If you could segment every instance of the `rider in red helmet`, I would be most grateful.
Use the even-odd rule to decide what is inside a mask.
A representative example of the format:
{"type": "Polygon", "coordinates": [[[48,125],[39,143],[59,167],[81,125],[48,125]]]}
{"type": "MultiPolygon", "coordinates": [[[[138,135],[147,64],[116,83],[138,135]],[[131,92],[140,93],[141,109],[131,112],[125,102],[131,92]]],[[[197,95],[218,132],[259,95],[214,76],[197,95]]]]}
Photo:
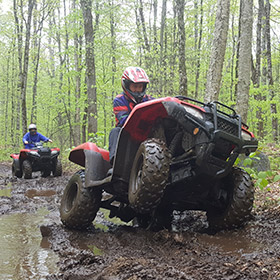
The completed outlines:
{"type": "Polygon", "coordinates": [[[123,89],[122,93],[116,96],[113,103],[113,110],[115,115],[116,121],[116,127],[111,130],[109,137],[109,142],[110,162],[113,163],[113,159],[115,154],[115,150],[119,133],[121,128],[124,124],[127,118],[131,112],[135,105],[153,99],[152,97],[146,94],[146,89],[147,85],[150,81],[146,73],[142,68],[138,67],[127,67],[124,71],[121,78],[121,84],[123,89]]]}
{"type": "Polygon", "coordinates": [[[129,99],[136,104],[139,103],[143,102],[143,100],[145,93],[148,82],[149,84],[149,79],[146,73],[142,68],[138,67],[129,67],[125,69],[121,78],[121,82],[124,93],[128,99],[129,99]]]}

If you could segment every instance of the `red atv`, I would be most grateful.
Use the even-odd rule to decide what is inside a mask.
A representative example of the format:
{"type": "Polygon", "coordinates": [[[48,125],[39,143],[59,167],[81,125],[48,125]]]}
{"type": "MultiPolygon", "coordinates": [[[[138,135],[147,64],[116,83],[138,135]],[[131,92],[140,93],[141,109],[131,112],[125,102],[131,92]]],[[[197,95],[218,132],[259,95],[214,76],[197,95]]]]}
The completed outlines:
{"type": "Polygon", "coordinates": [[[24,149],[20,150],[20,153],[15,153],[10,155],[11,158],[13,158],[12,171],[12,175],[21,178],[23,175],[26,180],[32,178],[32,172],[41,171],[41,176],[46,177],[53,173],[53,176],[62,176],[62,166],[61,161],[57,158],[60,153],[60,148],[54,148],[44,147],[42,142],[32,143],[36,147],[29,149],[24,149]]]}
{"type": "Polygon", "coordinates": [[[73,149],[68,157],[71,161],[85,168],[74,174],[67,184],[61,201],[60,212],[62,222],[66,227],[80,229],[85,228],[91,225],[100,207],[110,210],[110,217],[117,217],[126,222],[136,220],[141,227],[157,230],[164,228],[170,229],[173,211],[198,210],[206,211],[210,228],[219,230],[237,227],[243,224],[250,216],[254,198],[254,186],[249,175],[243,169],[233,166],[236,159],[240,153],[249,154],[257,149],[258,142],[233,109],[218,102],[205,103],[181,96],[156,99],[136,105],[120,132],[112,173],[107,171],[111,168],[108,151],[98,148],[94,143],[85,143],[73,149]]]}

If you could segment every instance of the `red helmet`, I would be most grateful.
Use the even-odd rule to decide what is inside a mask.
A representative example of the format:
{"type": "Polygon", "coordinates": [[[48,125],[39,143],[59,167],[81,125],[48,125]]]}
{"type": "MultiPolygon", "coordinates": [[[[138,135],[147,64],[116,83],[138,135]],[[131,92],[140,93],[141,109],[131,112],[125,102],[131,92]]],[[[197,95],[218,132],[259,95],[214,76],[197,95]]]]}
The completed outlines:
{"type": "Polygon", "coordinates": [[[122,88],[123,88],[125,95],[135,103],[137,103],[141,102],[145,94],[147,84],[149,83],[149,79],[146,73],[142,68],[138,67],[127,67],[123,73],[121,79],[122,88]],[[132,92],[130,89],[130,84],[133,83],[143,83],[143,88],[142,92],[132,92]]]}

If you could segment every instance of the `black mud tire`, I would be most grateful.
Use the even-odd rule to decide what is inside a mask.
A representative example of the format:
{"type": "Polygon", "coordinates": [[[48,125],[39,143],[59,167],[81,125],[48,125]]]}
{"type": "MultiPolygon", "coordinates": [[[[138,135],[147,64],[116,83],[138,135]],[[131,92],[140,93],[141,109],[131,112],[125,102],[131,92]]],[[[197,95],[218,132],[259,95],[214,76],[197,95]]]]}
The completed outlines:
{"type": "Polygon", "coordinates": [[[12,175],[13,177],[22,178],[22,169],[21,171],[20,166],[19,159],[13,159],[12,168],[12,175]]]}
{"type": "Polygon", "coordinates": [[[164,142],[158,139],[152,138],[154,139],[149,139],[141,143],[135,157],[131,171],[129,184],[128,195],[130,205],[136,212],[141,214],[150,213],[157,207],[161,200],[168,180],[170,163],[171,155],[164,142]]]}
{"type": "Polygon", "coordinates": [[[100,206],[102,194],[100,190],[95,190],[94,192],[92,188],[85,188],[85,174],[84,170],[80,170],[71,177],[65,189],[61,200],[60,211],[60,215],[62,223],[68,228],[73,229],[77,229],[81,230],[86,228],[90,226],[95,218],[100,206]]]}
{"type": "Polygon", "coordinates": [[[141,228],[142,228],[153,231],[157,231],[164,230],[164,229],[171,230],[172,227],[173,211],[167,208],[157,208],[152,215],[148,214],[141,214],[137,216],[136,215],[135,221],[136,219],[136,224],[141,228]]]}
{"type": "Polygon", "coordinates": [[[22,169],[23,175],[25,179],[31,179],[32,177],[32,166],[30,161],[28,160],[24,160],[22,164],[22,169]]]}
{"type": "Polygon", "coordinates": [[[62,164],[60,160],[58,158],[55,164],[55,168],[53,172],[53,176],[56,177],[61,176],[62,174],[62,164]]]}
{"type": "Polygon", "coordinates": [[[50,170],[44,170],[42,171],[41,172],[41,177],[47,178],[46,177],[50,176],[51,172],[50,170]]]}
{"type": "Polygon", "coordinates": [[[208,211],[207,216],[209,224],[209,228],[216,230],[225,230],[230,229],[237,228],[243,225],[251,216],[251,211],[253,206],[254,196],[254,185],[249,174],[242,169],[237,167],[233,167],[231,173],[223,179],[224,186],[228,193],[228,198],[226,204],[226,206],[222,209],[214,211],[208,211]]]}

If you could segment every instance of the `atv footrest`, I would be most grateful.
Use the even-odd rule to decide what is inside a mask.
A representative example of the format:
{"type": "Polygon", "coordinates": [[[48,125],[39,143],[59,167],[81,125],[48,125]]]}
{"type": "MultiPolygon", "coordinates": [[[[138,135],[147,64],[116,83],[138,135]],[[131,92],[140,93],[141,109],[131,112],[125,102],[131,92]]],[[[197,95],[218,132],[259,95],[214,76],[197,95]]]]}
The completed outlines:
{"type": "Polygon", "coordinates": [[[97,187],[101,188],[105,185],[111,183],[112,178],[112,174],[111,176],[109,176],[101,180],[94,181],[92,180],[86,180],[85,185],[86,188],[97,187]]]}

